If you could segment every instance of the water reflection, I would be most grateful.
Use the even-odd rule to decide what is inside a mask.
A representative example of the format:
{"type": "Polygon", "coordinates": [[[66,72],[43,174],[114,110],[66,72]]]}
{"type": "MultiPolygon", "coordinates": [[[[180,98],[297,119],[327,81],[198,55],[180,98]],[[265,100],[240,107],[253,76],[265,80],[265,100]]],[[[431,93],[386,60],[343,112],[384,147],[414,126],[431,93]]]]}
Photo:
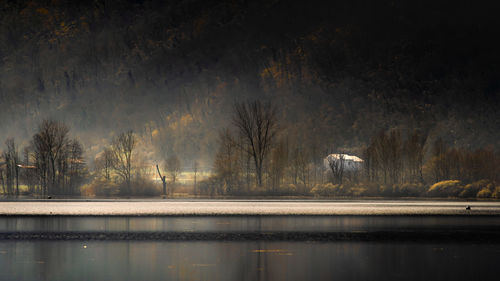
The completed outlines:
{"type": "Polygon", "coordinates": [[[134,232],[147,231],[204,232],[225,232],[234,231],[241,232],[258,231],[262,232],[273,231],[359,231],[426,229],[454,230],[459,229],[482,229],[486,230],[500,226],[500,217],[444,216],[319,216],[255,216],[233,217],[214,216],[210,217],[117,217],[102,216],[94,217],[50,216],[28,217],[0,217],[0,232],[21,232],[26,231],[49,232],[65,232],[72,231],[76,232],[93,231],[105,232],[120,231],[134,232]]]}
{"type": "Polygon", "coordinates": [[[411,243],[374,243],[352,242],[330,243],[280,242],[253,241],[247,242],[151,242],[49,241],[0,243],[0,280],[7,280],[261,280],[438,280],[493,280],[496,275],[496,266],[500,252],[500,245],[475,245],[411,243]]]}

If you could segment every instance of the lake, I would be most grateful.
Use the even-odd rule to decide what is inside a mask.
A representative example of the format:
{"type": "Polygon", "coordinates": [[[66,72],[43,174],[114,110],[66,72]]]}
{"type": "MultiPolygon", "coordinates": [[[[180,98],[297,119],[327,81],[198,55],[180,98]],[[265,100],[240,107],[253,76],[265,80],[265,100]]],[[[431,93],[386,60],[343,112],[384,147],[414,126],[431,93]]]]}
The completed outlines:
{"type": "Polygon", "coordinates": [[[340,242],[336,243],[247,241],[243,242],[193,241],[162,242],[152,241],[16,241],[14,242],[0,242],[0,280],[7,280],[498,280],[498,264],[500,253],[500,244],[421,243],[361,242],[340,242]]]}
{"type": "Polygon", "coordinates": [[[93,202],[67,201],[51,202],[0,202],[0,253],[0,280],[498,280],[497,265],[500,258],[500,219],[497,202],[399,202],[391,201],[355,202],[267,201],[263,202],[245,201],[220,202],[214,201],[174,201],[175,214],[164,214],[171,211],[164,201],[132,201],[93,202]],[[136,216],[119,213],[131,207],[141,206],[153,213],[136,216]],[[246,214],[249,205],[268,209],[267,215],[246,214]],[[182,208],[187,211],[197,204],[196,214],[180,215],[177,211],[182,208]],[[51,215],[35,215],[31,211],[44,206],[51,215]],[[109,205],[99,216],[95,213],[99,204],[109,205]],[[473,213],[462,212],[463,204],[471,204],[473,213]],[[418,213],[426,206],[434,210],[430,213],[418,213]],[[399,215],[395,210],[400,210],[411,215],[399,215]],[[223,214],[213,215],[214,209],[223,214]],[[230,209],[235,209],[234,214],[226,212],[230,209]],[[341,212],[332,214],[332,208],[341,212]],[[14,213],[11,206],[17,203],[14,213]]]}

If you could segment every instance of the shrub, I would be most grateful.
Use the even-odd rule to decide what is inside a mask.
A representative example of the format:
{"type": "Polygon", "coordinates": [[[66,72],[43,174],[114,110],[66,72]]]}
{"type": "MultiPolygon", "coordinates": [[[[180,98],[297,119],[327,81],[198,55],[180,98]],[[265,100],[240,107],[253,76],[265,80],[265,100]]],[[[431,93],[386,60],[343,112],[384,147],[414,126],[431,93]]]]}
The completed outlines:
{"type": "Polygon", "coordinates": [[[422,184],[410,183],[404,183],[398,187],[398,191],[400,196],[408,196],[412,197],[414,196],[418,196],[422,194],[424,190],[424,186],[422,184]]]}
{"type": "Polygon", "coordinates": [[[311,187],[304,184],[298,184],[297,187],[297,194],[304,195],[311,195],[311,189],[312,189],[311,187]]]}
{"type": "Polygon", "coordinates": [[[394,193],[395,186],[385,185],[380,185],[379,190],[379,194],[383,196],[392,196],[394,193]]]}
{"type": "Polygon", "coordinates": [[[98,196],[101,197],[110,197],[117,196],[119,193],[119,186],[114,183],[114,182],[102,180],[103,179],[95,179],[95,180],[87,184],[83,185],[80,189],[80,191],[83,196],[92,197],[98,196]]]}
{"type": "Polygon", "coordinates": [[[160,196],[162,193],[162,188],[159,184],[155,184],[153,181],[144,179],[141,179],[134,181],[131,183],[132,187],[132,195],[141,196],[152,196],[150,197],[160,196]]]}
{"type": "Polygon", "coordinates": [[[350,194],[353,196],[357,197],[362,196],[367,196],[368,194],[368,189],[364,187],[356,186],[357,187],[352,187],[350,190],[350,194]]]}
{"type": "Polygon", "coordinates": [[[80,187],[80,192],[82,196],[87,197],[94,197],[96,194],[95,189],[95,185],[91,184],[85,184],[80,187]]]}
{"type": "MultiPolygon", "coordinates": [[[[298,185],[292,184],[283,184],[279,186],[279,187],[276,191],[272,192],[273,195],[284,196],[291,196],[304,195],[302,189],[303,188],[301,185],[297,184],[298,185]]],[[[269,191],[266,192],[269,193],[269,191]]]]}
{"type": "Polygon", "coordinates": [[[459,197],[466,198],[476,197],[478,193],[479,192],[484,188],[488,188],[491,192],[494,188],[494,187],[490,181],[486,180],[481,180],[466,185],[461,192],[460,191],[459,197]]]}
{"type": "Polygon", "coordinates": [[[464,198],[469,198],[476,197],[477,193],[479,192],[480,188],[476,188],[478,187],[471,184],[467,184],[459,194],[459,197],[464,198]]]}
{"type": "Polygon", "coordinates": [[[463,188],[460,181],[458,180],[444,180],[446,181],[441,181],[436,183],[429,188],[427,192],[427,195],[431,196],[440,197],[454,197],[458,196],[463,189],[463,188]]]}
{"type": "Polygon", "coordinates": [[[339,195],[340,187],[339,185],[335,185],[331,183],[326,183],[328,184],[317,184],[312,188],[311,193],[315,195],[316,196],[332,196],[339,195]]]}
{"type": "MultiPolygon", "coordinates": [[[[101,178],[96,178],[91,182],[82,186],[80,189],[80,191],[83,196],[92,197],[98,196],[99,197],[115,197],[123,195],[120,191],[126,190],[125,183],[119,184],[114,181],[107,181],[101,178]]],[[[139,177],[131,181],[131,190],[130,194],[124,194],[130,196],[152,196],[150,197],[159,196],[162,194],[162,190],[161,185],[155,183],[151,180],[139,177]]]]}
{"type": "Polygon", "coordinates": [[[212,196],[218,194],[216,193],[220,190],[217,187],[221,186],[221,183],[218,177],[212,176],[208,178],[203,180],[198,183],[198,190],[199,194],[212,196]]]}
{"type": "Polygon", "coordinates": [[[295,194],[297,192],[297,188],[296,185],[292,184],[287,184],[289,185],[284,185],[280,188],[284,191],[283,192],[290,194],[295,194]]]}
{"type": "Polygon", "coordinates": [[[477,197],[480,198],[490,198],[492,194],[491,190],[487,188],[485,188],[481,189],[477,194],[477,197]]]}
{"type": "Polygon", "coordinates": [[[495,187],[494,186],[489,180],[482,179],[484,180],[481,180],[471,183],[471,185],[480,189],[485,188],[487,188],[491,190],[495,187]]]}
{"type": "Polygon", "coordinates": [[[365,189],[364,194],[364,196],[379,196],[380,194],[379,192],[380,188],[378,184],[376,183],[370,182],[367,182],[356,185],[365,189]]]}
{"type": "Polygon", "coordinates": [[[500,186],[496,186],[493,192],[492,193],[491,197],[493,198],[500,199],[500,186]]]}

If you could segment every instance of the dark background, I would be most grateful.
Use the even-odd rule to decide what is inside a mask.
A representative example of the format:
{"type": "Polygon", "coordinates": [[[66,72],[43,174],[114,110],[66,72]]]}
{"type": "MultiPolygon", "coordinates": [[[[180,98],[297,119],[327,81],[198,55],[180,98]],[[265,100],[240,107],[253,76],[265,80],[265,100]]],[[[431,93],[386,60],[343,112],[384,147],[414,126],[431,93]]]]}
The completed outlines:
{"type": "Polygon", "coordinates": [[[26,145],[43,117],[65,121],[85,146],[88,157],[93,157],[111,137],[124,130],[132,129],[140,135],[144,146],[165,154],[175,152],[185,161],[199,159],[209,166],[215,151],[218,130],[230,125],[231,108],[234,102],[258,99],[274,102],[280,109],[282,136],[292,141],[326,150],[334,148],[356,154],[378,131],[398,128],[404,131],[417,129],[428,136],[428,143],[440,137],[451,145],[472,149],[483,147],[499,148],[500,52],[500,10],[489,1],[224,1],[194,0],[188,1],[0,1],[0,141],[12,136],[26,145]]]}

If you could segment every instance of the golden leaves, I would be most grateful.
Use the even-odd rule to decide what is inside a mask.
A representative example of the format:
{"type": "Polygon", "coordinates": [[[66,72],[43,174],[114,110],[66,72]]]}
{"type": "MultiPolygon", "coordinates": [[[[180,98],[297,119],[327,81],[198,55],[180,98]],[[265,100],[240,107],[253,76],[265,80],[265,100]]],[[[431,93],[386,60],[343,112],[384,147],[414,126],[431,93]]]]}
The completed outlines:
{"type": "Polygon", "coordinates": [[[159,130],[158,129],[154,129],[151,134],[152,137],[155,138],[158,136],[159,132],[159,130]]]}
{"type": "Polygon", "coordinates": [[[36,9],[36,12],[41,15],[48,15],[49,13],[48,9],[41,7],[43,8],[40,8],[36,9]]]}

